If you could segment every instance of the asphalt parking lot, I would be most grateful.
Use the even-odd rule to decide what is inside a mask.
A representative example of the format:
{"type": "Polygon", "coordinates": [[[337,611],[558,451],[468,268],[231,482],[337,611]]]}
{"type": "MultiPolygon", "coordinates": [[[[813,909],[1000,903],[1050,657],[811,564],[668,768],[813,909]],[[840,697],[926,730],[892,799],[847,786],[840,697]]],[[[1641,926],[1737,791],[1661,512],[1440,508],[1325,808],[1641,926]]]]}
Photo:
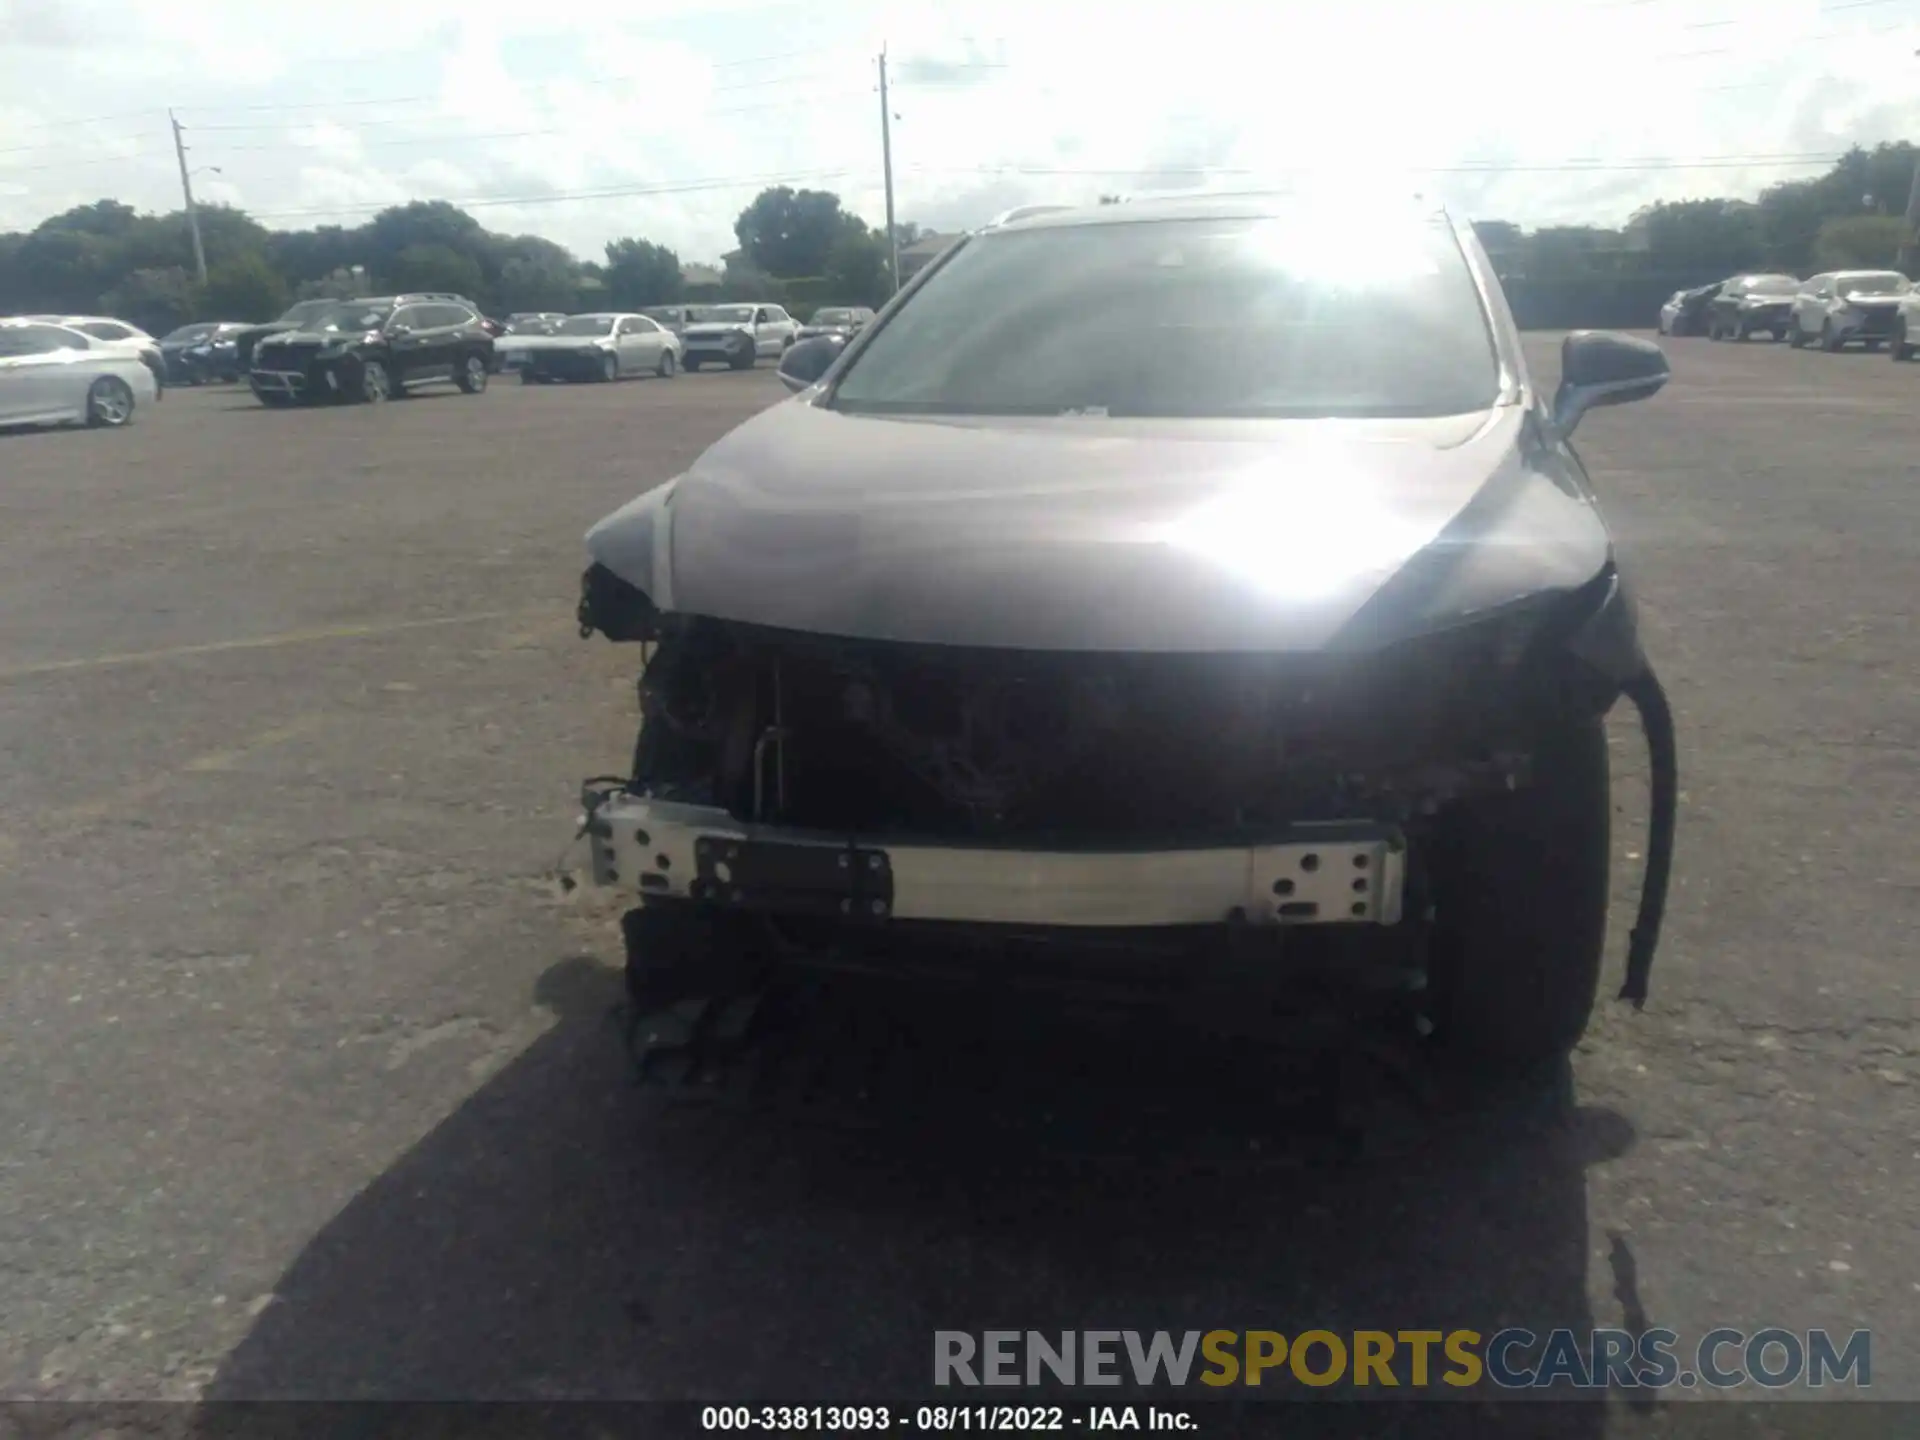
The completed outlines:
{"type": "MultiPolygon", "coordinates": [[[[1020,1027],[980,1035],[974,1064],[920,1077],[905,1124],[816,1123],[782,1114],[660,1103],[629,1084],[615,1028],[618,903],[544,878],[569,833],[578,778],[622,767],[631,744],[633,655],[574,629],[581,531],[781,393],[772,373],[421,396],[383,407],[269,413],[235,390],[177,391],[124,432],[0,435],[0,1125],[0,1393],[10,1396],[779,1397],[857,1401],[926,1387],[933,1329],[1458,1327],[1872,1328],[1874,1394],[1920,1398],[1920,1018],[1913,961],[1920,893],[1913,840],[1920,649],[1909,615],[1920,570],[1920,365],[1678,339],[1665,395],[1585,420],[1579,441],[1613,522],[1680,725],[1683,800],[1675,887],[1648,1010],[1604,1009],[1574,1064],[1570,1098],[1466,1116],[1392,1112],[1375,1147],[1333,1157],[1313,1127],[1166,1041],[1124,1054],[1125,1087],[1088,1095],[1112,1048],[1024,1054],[1020,1027]],[[1077,1116],[1052,1134],[945,1123],[1017,1110],[1077,1116]]],[[[1642,750],[1627,709],[1614,724],[1621,802],[1614,983],[1641,849],[1642,750]]],[[[1636,1420],[1623,1408],[1557,1416],[1558,1433],[1601,1435],[1636,1420]]]]}

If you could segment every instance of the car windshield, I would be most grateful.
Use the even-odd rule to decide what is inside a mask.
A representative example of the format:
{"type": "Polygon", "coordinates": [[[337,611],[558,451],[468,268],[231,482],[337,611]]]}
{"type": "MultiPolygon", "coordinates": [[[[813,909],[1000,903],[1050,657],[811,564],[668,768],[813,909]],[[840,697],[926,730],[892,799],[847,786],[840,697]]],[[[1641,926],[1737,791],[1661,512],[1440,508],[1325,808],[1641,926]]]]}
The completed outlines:
{"type": "Polygon", "coordinates": [[[565,336],[598,336],[608,334],[615,323],[610,316],[587,315],[570,317],[558,324],[553,333],[565,336]]]}
{"type": "Polygon", "coordinates": [[[1797,293],[1801,282],[1794,277],[1784,276],[1763,276],[1754,278],[1746,282],[1745,288],[1748,294],[1759,295],[1789,296],[1797,293]]]}
{"type": "Polygon", "coordinates": [[[519,335],[548,335],[555,332],[557,322],[541,317],[526,317],[509,322],[505,333],[519,335]]]}
{"type": "Polygon", "coordinates": [[[204,323],[181,327],[163,336],[163,343],[182,343],[206,338],[215,332],[216,325],[204,323]]]}
{"type": "Polygon", "coordinates": [[[315,299],[297,303],[281,316],[279,323],[306,324],[316,317],[326,314],[342,303],[338,300],[326,299],[315,299]]]}
{"type": "Polygon", "coordinates": [[[658,321],[667,321],[679,319],[681,312],[674,307],[653,307],[644,310],[642,313],[658,321]]]}
{"type": "Polygon", "coordinates": [[[752,322],[754,310],[752,306],[717,306],[699,311],[696,318],[704,322],[737,324],[752,322]]]}
{"type": "Polygon", "coordinates": [[[811,322],[818,325],[850,324],[853,317],[851,310],[840,308],[827,308],[816,311],[811,322]]]}
{"type": "Polygon", "coordinates": [[[880,413],[1091,414],[1173,417],[1427,416],[1466,413],[1495,403],[1500,372],[1479,290],[1449,226],[1389,217],[1375,227],[1335,225],[1314,216],[1095,223],[989,233],[964,244],[885,327],[877,331],[835,387],[831,404],[843,410],[880,413]]]}
{"type": "Polygon", "coordinates": [[[337,302],[325,310],[314,313],[301,322],[307,328],[316,330],[365,331],[377,329],[384,325],[393,313],[393,307],[372,305],[361,302],[337,302]]]}
{"type": "Polygon", "coordinates": [[[1844,293],[1875,295],[1888,295],[1902,293],[1908,289],[1909,283],[1904,276],[1891,272],[1874,272],[1841,277],[1836,283],[1836,288],[1844,293]]]}

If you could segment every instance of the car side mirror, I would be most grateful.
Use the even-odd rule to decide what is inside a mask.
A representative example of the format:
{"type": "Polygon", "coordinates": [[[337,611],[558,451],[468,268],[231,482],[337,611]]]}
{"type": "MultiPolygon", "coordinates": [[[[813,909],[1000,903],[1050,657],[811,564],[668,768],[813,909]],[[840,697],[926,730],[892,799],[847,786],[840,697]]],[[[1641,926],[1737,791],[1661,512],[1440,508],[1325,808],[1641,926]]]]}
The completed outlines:
{"type": "Polygon", "coordinates": [[[1577,331],[1567,336],[1562,345],[1561,381],[1552,406],[1553,425],[1562,437],[1568,436],[1588,409],[1643,400],[1658,392],[1671,376],[1668,361],[1659,346],[1645,340],[1611,332],[1577,331]]]}
{"type": "Polygon", "coordinates": [[[844,336],[835,334],[821,336],[799,341],[790,346],[780,360],[778,371],[781,382],[788,390],[797,393],[817,383],[843,352],[847,342],[844,336]]]}

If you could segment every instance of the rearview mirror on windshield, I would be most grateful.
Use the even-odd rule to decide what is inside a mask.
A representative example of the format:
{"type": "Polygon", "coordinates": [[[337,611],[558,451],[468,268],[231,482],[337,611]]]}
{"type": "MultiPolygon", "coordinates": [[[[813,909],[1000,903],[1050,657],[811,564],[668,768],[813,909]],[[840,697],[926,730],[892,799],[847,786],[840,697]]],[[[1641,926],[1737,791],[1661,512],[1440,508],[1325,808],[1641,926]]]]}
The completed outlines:
{"type": "Polygon", "coordinates": [[[1582,415],[1591,408],[1632,402],[1649,397],[1663,387],[1671,373],[1662,349],[1648,341],[1611,332],[1577,331],[1568,335],[1562,345],[1561,383],[1553,401],[1552,414],[1555,427],[1563,437],[1571,433],[1582,415]]]}
{"type": "Polygon", "coordinates": [[[826,335],[797,342],[789,347],[781,359],[778,372],[782,383],[790,391],[799,392],[817,383],[843,351],[847,342],[843,335],[826,335]]]}

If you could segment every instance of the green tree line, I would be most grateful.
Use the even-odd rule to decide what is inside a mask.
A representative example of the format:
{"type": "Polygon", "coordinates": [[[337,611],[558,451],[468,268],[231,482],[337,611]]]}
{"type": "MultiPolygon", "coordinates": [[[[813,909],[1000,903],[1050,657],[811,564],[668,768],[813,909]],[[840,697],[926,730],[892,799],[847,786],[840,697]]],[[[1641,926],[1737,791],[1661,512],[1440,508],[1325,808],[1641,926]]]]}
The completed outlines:
{"type": "Polygon", "coordinates": [[[768,299],[807,308],[822,303],[880,305],[891,291],[885,236],[843,208],[836,194],[779,187],[762,192],[741,213],[734,229],[739,243],[717,285],[689,286],[673,249],[636,236],[609,242],[603,260],[584,260],[544,237],[491,232],[476,217],[444,200],[389,207],[361,225],[276,230],[229,206],[201,206],[198,215],[207,266],[205,285],[197,282],[186,213],[144,214],[117,200],[103,199],[50,217],[28,232],[0,233],[0,313],[111,313],[159,333],[196,319],[267,320],[299,298],[440,289],[468,295],[489,312],[631,308],[685,300],[768,299]]]}
{"type": "MultiPolygon", "coordinates": [[[[0,312],[114,313],[157,332],[192,319],[267,320],[301,297],[414,289],[450,290],[468,295],[493,313],[650,305],[690,300],[767,298],[807,310],[820,303],[879,305],[892,290],[887,239],[826,191],[777,187],[762,191],[738,214],[737,243],[718,285],[689,288],[674,250],[641,237],[616,238],[599,260],[583,260],[549,239],[490,231],[474,216],[444,200],[395,205],[360,225],[273,230],[237,209],[208,205],[199,214],[207,265],[206,284],[196,283],[185,213],[143,214],[111,198],[76,207],[25,232],[0,233],[0,312]]],[[[1553,226],[1530,230],[1496,219],[1475,224],[1526,321],[1554,312],[1544,323],[1628,323],[1600,310],[1638,313],[1654,294],[1762,267],[1806,274],[1831,267],[1892,265],[1901,241],[1903,211],[1917,151],[1905,142],[1853,149],[1821,177],[1774,184],[1753,200],[1710,197],[1653,204],[1619,227],[1553,226]]]]}

